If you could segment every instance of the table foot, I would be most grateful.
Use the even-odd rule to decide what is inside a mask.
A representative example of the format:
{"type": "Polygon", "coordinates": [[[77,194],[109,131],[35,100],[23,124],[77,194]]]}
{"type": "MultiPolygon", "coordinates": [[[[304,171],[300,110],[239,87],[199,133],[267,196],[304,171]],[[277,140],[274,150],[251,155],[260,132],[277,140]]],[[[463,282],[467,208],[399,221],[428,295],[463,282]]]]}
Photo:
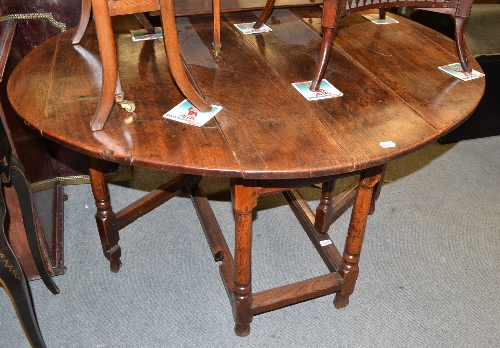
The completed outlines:
{"type": "Polygon", "coordinates": [[[349,303],[349,298],[350,297],[341,295],[338,293],[335,297],[333,303],[336,309],[341,309],[347,307],[349,303]]]}
{"type": "Polygon", "coordinates": [[[250,326],[249,324],[243,325],[235,324],[234,330],[237,336],[241,337],[245,337],[249,335],[250,333],[250,326]]]}
{"type": "Polygon", "coordinates": [[[110,262],[110,268],[111,272],[116,273],[118,273],[122,265],[122,264],[121,260],[113,260],[111,261],[110,262]]]}

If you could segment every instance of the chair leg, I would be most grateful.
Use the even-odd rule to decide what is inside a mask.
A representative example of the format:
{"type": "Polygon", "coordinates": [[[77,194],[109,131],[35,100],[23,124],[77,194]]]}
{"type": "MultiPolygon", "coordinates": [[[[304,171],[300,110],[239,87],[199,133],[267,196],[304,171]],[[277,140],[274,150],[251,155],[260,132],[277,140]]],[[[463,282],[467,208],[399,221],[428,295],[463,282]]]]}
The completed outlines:
{"type": "Polygon", "coordinates": [[[101,96],[95,113],[90,123],[92,131],[97,131],[103,128],[109,116],[115,101],[115,94],[118,75],[118,71],[116,47],[107,0],[92,0],[92,5],[94,12],[95,22],[97,33],[102,66],[102,83],[101,96]]]}
{"type": "Polygon", "coordinates": [[[259,29],[269,18],[274,8],[275,0],[268,0],[266,3],[265,7],[261,15],[253,27],[255,29],[259,29]]]}
{"type": "Polygon", "coordinates": [[[330,28],[323,28],[323,39],[321,48],[320,55],[316,68],[315,72],[310,88],[311,91],[317,91],[320,85],[324,75],[329,59],[331,52],[333,42],[334,34],[334,29],[330,28]]]}
{"type": "Polygon", "coordinates": [[[146,18],[145,14],[141,12],[142,13],[136,13],[135,16],[136,18],[147,32],[149,33],[147,34],[155,34],[155,29],[148,19],[146,18]]]}
{"type": "Polygon", "coordinates": [[[310,88],[311,91],[317,91],[323,78],[329,59],[331,52],[334,37],[339,15],[338,12],[338,0],[324,0],[323,5],[322,18],[323,38],[320,55],[314,76],[310,88]]]}
{"type": "Polygon", "coordinates": [[[384,20],[386,17],[386,8],[379,8],[379,19],[384,20]]]}
{"type": "Polygon", "coordinates": [[[336,308],[343,308],[347,306],[349,302],[349,296],[353,293],[359,270],[358,266],[363,240],[368,214],[371,203],[374,186],[380,181],[383,165],[369,169],[362,173],[355,202],[353,208],[345,246],[343,256],[343,260],[339,269],[339,273],[344,280],[344,284],[340,292],[337,293],[333,303],[336,308]]]}
{"type": "Polygon", "coordinates": [[[214,0],[212,1],[213,11],[213,26],[214,36],[212,46],[213,44],[213,54],[216,59],[220,56],[222,46],[221,42],[220,31],[220,14],[221,10],[220,5],[220,0],[214,0]]]}
{"type": "Polygon", "coordinates": [[[11,300],[21,324],[32,347],[46,347],[42,336],[40,330],[32,304],[32,298],[25,278],[19,263],[8,243],[4,229],[4,222],[6,211],[5,203],[2,195],[0,192],[0,221],[2,230],[0,233],[0,283],[8,294],[11,300]]]}
{"type": "Polygon", "coordinates": [[[468,73],[473,72],[469,64],[466,53],[465,46],[463,31],[466,18],[457,15],[455,18],[455,39],[459,56],[460,61],[462,66],[462,69],[468,73]]]}
{"type": "Polygon", "coordinates": [[[81,16],[78,28],[72,40],[73,45],[74,44],[79,44],[83,36],[88,25],[90,19],[91,5],[91,0],[82,0],[81,16]]]}
{"type": "Polygon", "coordinates": [[[201,112],[208,112],[212,110],[211,104],[203,98],[190,82],[185,70],[180,51],[180,47],[177,35],[173,0],[160,0],[160,7],[161,17],[164,33],[164,39],[165,49],[172,74],[181,91],[190,102],[201,112]]]}
{"type": "MultiPolygon", "coordinates": [[[[323,78],[329,59],[331,52],[336,25],[338,18],[338,1],[334,0],[325,0],[323,4],[322,24],[323,30],[323,39],[319,59],[310,88],[311,91],[317,91],[323,78]]],[[[253,27],[253,28],[258,29],[268,20],[274,8],[275,0],[268,0],[263,11],[263,12],[253,27]]],[[[385,9],[384,11],[384,17],[385,15],[385,9]]],[[[380,13],[382,14],[382,9],[380,13]]]]}

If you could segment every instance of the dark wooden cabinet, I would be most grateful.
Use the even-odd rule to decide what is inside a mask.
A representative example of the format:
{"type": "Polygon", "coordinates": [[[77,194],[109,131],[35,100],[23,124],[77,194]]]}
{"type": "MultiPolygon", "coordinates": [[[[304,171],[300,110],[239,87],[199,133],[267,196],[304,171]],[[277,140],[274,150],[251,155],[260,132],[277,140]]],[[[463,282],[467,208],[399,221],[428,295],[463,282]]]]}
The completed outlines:
{"type": "Polygon", "coordinates": [[[52,0],[50,1],[44,0],[22,1],[16,0],[0,0],[0,7],[3,12],[2,16],[12,16],[9,18],[15,18],[17,22],[17,36],[21,54],[24,56],[30,51],[49,38],[61,32],[61,27],[57,26],[63,26],[68,29],[77,25],[79,20],[80,14],[81,0],[52,0]],[[50,19],[49,13],[53,19],[50,19]]]}
{"type": "MultiPolygon", "coordinates": [[[[9,76],[21,59],[34,48],[49,38],[60,33],[63,29],[75,26],[79,21],[81,0],[35,1],[0,0],[0,8],[2,15],[0,25],[0,36],[9,35],[6,31],[8,21],[17,23],[10,47],[4,53],[5,70],[0,87],[0,97],[2,117],[11,140],[14,153],[18,156],[25,168],[33,190],[33,198],[39,225],[44,231],[47,253],[55,275],[62,274],[65,270],[63,259],[63,201],[64,197],[62,185],[56,178],[82,174],[87,170],[85,157],[48,141],[29,127],[16,115],[7,98],[6,87],[9,76]]],[[[27,279],[31,280],[39,277],[28,248],[22,220],[16,208],[19,204],[14,190],[6,189],[5,194],[8,205],[7,233],[10,243],[20,262],[27,279]]]]}

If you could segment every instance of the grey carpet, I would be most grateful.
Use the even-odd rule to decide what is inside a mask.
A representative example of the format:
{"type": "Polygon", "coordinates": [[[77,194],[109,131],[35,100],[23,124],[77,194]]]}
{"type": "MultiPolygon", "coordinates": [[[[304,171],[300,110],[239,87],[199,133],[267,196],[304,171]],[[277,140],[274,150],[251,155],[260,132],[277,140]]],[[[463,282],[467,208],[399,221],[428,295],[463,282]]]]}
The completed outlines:
{"type": "MultiPolygon", "coordinates": [[[[55,279],[62,293],[54,297],[39,280],[30,283],[42,332],[48,347],[424,347],[497,347],[500,340],[500,204],[499,200],[500,136],[466,141],[453,145],[434,145],[392,163],[374,215],[369,218],[356,290],[347,309],[337,310],[332,305],[333,295],[257,316],[253,320],[250,337],[240,338],[234,335],[231,308],[190,200],[183,197],[176,197],[122,231],[123,266],[119,274],[112,274],[102,254],[94,220],[94,205],[89,185],[65,187],[69,199],[65,204],[65,252],[67,273],[55,279]]],[[[256,291],[325,273],[325,268],[281,196],[263,199],[258,208],[254,228],[253,280],[256,291]]],[[[116,211],[154,186],[166,174],[137,169],[132,183],[110,185],[113,206],[116,211]]],[[[231,246],[233,223],[227,181],[222,179],[204,179],[202,183],[210,195],[215,213],[231,246]]],[[[29,347],[5,292],[0,290],[0,321],[2,328],[0,347],[29,347]]],[[[349,218],[346,214],[331,229],[330,236],[342,247],[349,218]]],[[[313,207],[316,203],[318,189],[309,188],[303,191],[313,207]]]]}

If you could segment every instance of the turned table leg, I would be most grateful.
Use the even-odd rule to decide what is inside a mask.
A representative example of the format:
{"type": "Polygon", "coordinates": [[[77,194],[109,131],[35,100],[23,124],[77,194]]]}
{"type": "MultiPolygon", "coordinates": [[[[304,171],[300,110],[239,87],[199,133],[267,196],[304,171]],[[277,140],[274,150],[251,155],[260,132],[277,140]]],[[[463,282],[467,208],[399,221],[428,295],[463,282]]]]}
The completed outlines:
{"type": "Polygon", "coordinates": [[[314,227],[318,233],[322,234],[326,233],[329,227],[328,217],[332,210],[333,196],[336,180],[330,180],[322,183],[322,193],[320,203],[316,209],[316,213],[315,218],[314,227]]]}
{"type": "Polygon", "coordinates": [[[102,167],[101,160],[92,157],[88,157],[90,180],[97,210],[95,216],[104,255],[110,262],[110,268],[112,272],[117,273],[121,267],[121,263],[120,259],[121,255],[121,250],[118,244],[119,240],[119,236],[115,215],[112,209],[108,187],[102,167]]]}
{"type": "Polygon", "coordinates": [[[336,308],[342,308],[347,306],[349,302],[349,296],[353,293],[359,270],[358,266],[367,219],[372,200],[372,196],[375,185],[380,181],[384,166],[380,166],[371,168],[362,173],[357,193],[352,212],[348,233],[344,250],[343,259],[339,269],[339,273],[344,280],[344,284],[341,291],[337,293],[333,303],[336,308]]]}
{"type": "Polygon", "coordinates": [[[382,165],[382,172],[380,180],[377,183],[374,187],[373,193],[370,206],[369,213],[370,215],[374,214],[376,202],[380,195],[381,189],[385,179],[387,168],[387,164],[382,165]]]}
{"type": "Polygon", "coordinates": [[[241,337],[247,336],[250,332],[250,324],[253,317],[252,306],[251,267],[252,220],[252,212],[257,204],[258,196],[258,192],[256,187],[247,187],[232,180],[231,187],[235,217],[235,246],[234,255],[235,267],[233,297],[233,312],[235,323],[235,333],[241,337]]]}

